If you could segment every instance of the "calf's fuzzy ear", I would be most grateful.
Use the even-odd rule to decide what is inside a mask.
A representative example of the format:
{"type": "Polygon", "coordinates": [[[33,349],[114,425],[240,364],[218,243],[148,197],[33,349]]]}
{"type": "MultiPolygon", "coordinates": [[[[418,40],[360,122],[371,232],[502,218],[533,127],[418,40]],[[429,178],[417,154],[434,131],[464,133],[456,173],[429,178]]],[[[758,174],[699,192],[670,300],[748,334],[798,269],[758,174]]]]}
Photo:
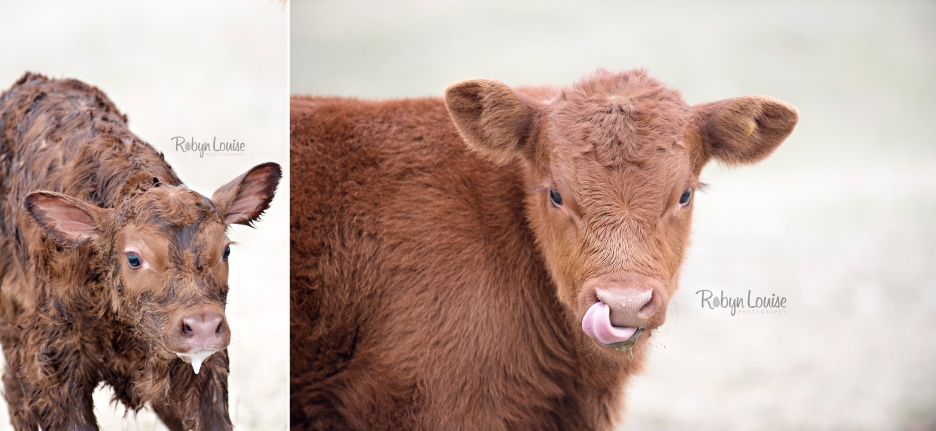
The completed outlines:
{"type": "Polygon", "coordinates": [[[507,164],[523,152],[525,140],[531,134],[535,116],[538,108],[529,98],[498,81],[479,79],[473,79],[453,83],[446,88],[444,98],[446,107],[456,127],[468,146],[481,155],[500,165],[507,164]]]}
{"type": "Polygon", "coordinates": [[[252,226],[252,222],[256,221],[269,206],[273,198],[282,175],[282,169],[277,163],[267,163],[258,165],[216,190],[211,199],[221,214],[225,225],[238,224],[252,226]]]}
{"type": "Polygon", "coordinates": [[[706,160],[712,157],[728,164],[745,164],[754,163],[767,157],[791,134],[798,120],[798,112],[795,107],[781,100],[767,96],[747,95],[693,106],[692,110],[698,123],[701,134],[706,160]]]}
{"type": "Polygon", "coordinates": [[[101,225],[107,214],[107,210],[98,207],[66,195],[48,191],[39,191],[28,194],[24,200],[24,206],[27,212],[44,233],[50,238],[64,245],[75,246],[100,238],[102,231],[101,225]]]}

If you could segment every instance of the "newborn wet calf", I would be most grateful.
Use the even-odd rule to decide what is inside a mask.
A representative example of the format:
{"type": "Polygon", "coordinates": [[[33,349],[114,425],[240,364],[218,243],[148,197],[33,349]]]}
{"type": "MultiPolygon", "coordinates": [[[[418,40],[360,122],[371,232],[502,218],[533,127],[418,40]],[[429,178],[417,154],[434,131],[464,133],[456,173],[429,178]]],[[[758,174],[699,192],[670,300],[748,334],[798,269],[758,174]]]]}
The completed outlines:
{"type": "Polygon", "coordinates": [[[3,375],[4,392],[16,430],[96,430],[91,394],[101,381],[113,387],[115,395],[128,409],[138,410],[149,404],[171,430],[231,430],[227,404],[228,344],[232,335],[225,316],[231,243],[225,233],[231,224],[251,225],[269,206],[281,177],[281,168],[275,163],[260,164],[217,189],[210,199],[185,187],[159,152],[127,130],[127,119],[99,89],[75,80],[54,80],[28,73],[0,98],[0,295],[0,338],[8,365],[3,375]]]}

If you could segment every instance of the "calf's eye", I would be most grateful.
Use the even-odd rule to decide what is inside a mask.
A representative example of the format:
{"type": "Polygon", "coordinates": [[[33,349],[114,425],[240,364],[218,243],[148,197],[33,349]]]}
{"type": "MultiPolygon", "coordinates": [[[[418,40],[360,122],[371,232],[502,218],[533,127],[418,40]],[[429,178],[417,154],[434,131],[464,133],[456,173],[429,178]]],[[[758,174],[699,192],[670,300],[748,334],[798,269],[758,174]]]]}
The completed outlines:
{"type": "Polygon", "coordinates": [[[229,245],[227,245],[224,250],[222,257],[223,260],[227,261],[231,251],[229,245]]]}
{"type": "Polygon", "coordinates": [[[127,253],[127,262],[130,267],[131,268],[135,269],[140,267],[142,263],[142,261],[140,257],[134,253],[127,253]]]}
{"type": "Polygon", "coordinates": [[[679,204],[684,206],[688,204],[691,198],[692,193],[692,189],[690,188],[689,188],[682,194],[679,200],[679,204]]]}
{"type": "Polygon", "coordinates": [[[562,206],[562,198],[558,191],[554,189],[550,189],[549,194],[551,200],[553,204],[557,206],[557,207],[562,206]]]}

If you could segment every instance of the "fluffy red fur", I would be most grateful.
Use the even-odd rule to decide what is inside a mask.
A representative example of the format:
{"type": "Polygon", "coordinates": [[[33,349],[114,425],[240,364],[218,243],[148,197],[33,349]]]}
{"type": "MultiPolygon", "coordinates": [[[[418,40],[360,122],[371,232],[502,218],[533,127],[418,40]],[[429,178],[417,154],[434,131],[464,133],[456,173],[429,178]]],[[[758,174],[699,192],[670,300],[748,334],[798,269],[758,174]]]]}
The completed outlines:
{"type": "Polygon", "coordinates": [[[250,224],[268,207],[282,172],[278,164],[259,165],[220,188],[210,200],[183,185],[160,153],[127,130],[127,120],[100,90],[75,80],[52,80],[28,73],[0,97],[0,280],[0,338],[8,365],[3,376],[4,392],[16,430],[96,430],[92,393],[101,382],[114,387],[114,398],[136,412],[148,403],[171,430],[231,430],[227,404],[228,344],[230,332],[224,317],[228,272],[225,231],[231,223],[250,224]],[[212,352],[198,374],[182,359],[200,351],[212,352]]]}
{"type": "Polygon", "coordinates": [[[493,80],[470,80],[449,85],[444,98],[368,101],[341,98],[293,97],[291,104],[291,288],[291,422],[293,430],[376,429],[609,430],[622,419],[625,383],[641,366],[652,330],[664,322],[667,302],[675,290],[691,221],[691,195],[703,165],[712,157],[730,163],[750,163],[767,156],[792,131],[798,117],[794,107],[759,95],[694,106],[687,105],[679,94],[641,71],[618,73],[600,71],[569,88],[532,87],[515,89],[493,80]],[[634,329],[633,337],[622,343],[602,343],[582,331],[588,310],[603,303],[610,307],[607,327],[634,329]],[[628,299],[643,298],[636,308],[628,299]]]}

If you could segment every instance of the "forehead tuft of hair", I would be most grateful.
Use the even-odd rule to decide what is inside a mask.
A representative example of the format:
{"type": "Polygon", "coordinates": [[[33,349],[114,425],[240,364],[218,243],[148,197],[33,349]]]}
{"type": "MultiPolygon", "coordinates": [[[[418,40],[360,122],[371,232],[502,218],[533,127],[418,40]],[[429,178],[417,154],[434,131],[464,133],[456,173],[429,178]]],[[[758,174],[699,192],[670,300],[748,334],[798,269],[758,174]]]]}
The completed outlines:
{"type": "Polygon", "coordinates": [[[204,221],[214,221],[218,223],[223,223],[220,214],[211,201],[204,196],[183,186],[168,186],[160,183],[160,186],[151,188],[135,196],[120,207],[117,216],[117,225],[121,226],[132,221],[138,224],[146,224],[155,226],[162,230],[171,226],[196,225],[204,221]]]}
{"type": "Polygon", "coordinates": [[[629,163],[639,165],[648,158],[659,152],[668,152],[682,137],[691,118],[691,110],[678,91],[667,87],[643,70],[638,70],[616,73],[599,69],[596,73],[583,79],[564,91],[557,100],[552,118],[554,125],[567,140],[578,145],[585,145],[584,151],[594,151],[596,158],[600,164],[611,167],[629,163]]]}

